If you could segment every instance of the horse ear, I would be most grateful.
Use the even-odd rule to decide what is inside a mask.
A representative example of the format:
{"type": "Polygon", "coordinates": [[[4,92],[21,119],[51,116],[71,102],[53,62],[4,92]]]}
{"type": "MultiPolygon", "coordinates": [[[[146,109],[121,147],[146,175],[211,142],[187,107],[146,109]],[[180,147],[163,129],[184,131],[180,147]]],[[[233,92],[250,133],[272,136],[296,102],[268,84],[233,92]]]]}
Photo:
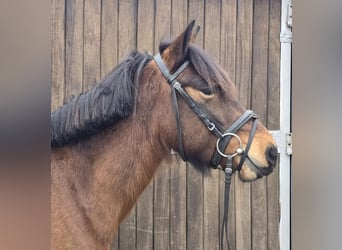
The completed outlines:
{"type": "Polygon", "coordinates": [[[196,29],[192,34],[190,42],[193,43],[195,42],[198,34],[200,30],[200,25],[198,25],[197,24],[196,29]]]}
{"type": "Polygon", "coordinates": [[[191,41],[192,35],[192,31],[195,23],[194,19],[187,27],[183,33],[182,33],[174,40],[171,43],[167,48],[163,50],[161,55],[164,60],[165,63],[172,72],[172,69],[176,68],[185,60],[190,41],[191,41]]]}

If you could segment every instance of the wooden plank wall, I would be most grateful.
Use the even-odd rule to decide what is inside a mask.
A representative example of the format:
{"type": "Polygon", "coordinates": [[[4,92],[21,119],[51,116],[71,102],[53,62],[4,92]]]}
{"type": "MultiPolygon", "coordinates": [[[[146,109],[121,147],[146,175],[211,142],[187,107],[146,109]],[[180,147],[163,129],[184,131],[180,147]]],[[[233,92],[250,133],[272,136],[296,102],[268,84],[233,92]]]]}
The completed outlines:
{"type": "MultiPolygon", "coordinates": [[[[156,53],[160,40],[173,38],[182,31],[190,20],[195,19],[202,28],[196,41],[219,61],[236,83],[242,102],[260,115],[262,121],[272,130],[279,129],[279,70],[280,46],[279,42],[280,22],[280,0],[224,0],[218,1],[188,0],[52,0],[52,58],[51,111],[68,101],[71,97],[89,89],[103,77],[133,48],[156,53]]],[[[219,226],[223,211],[223,175],[214,170],[211,177],[204,177],[189,165],[175,158],[172,164],[161,164],[159,172],[152,183],[145,191],[130,214],[122,224],[118,234],[113,241],[112,249],[219,249],[219,226]]],[[[279,249],[278,227],[280,214],[279,207],[279,169],[272,175],[252,183],[243,183],[235,176],[232,181],[229,220],[229,238],[231,249],[247,250],[252,249],[279,249]]]]}

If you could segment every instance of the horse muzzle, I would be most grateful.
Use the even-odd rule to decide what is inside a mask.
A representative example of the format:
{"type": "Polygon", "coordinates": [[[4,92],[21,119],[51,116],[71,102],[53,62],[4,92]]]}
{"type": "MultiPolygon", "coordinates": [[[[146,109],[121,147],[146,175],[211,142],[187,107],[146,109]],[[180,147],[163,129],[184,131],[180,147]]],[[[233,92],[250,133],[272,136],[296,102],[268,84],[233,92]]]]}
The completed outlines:
{"type": "MultiPolygon", "coordinates": [[[[246,167],[247,167],[253,172],[256,174],[256,178],[261,178],[265,176],[267,176],[272,173],[275,166],[276,166],[278,155],[276,146],[272,145],[273,146],[268,147],[265,153],[265,156],[267,160],[268,164],[268,166],[261,167],[249,156],[247,156],[246,163],[246,167]]],[[[240,171],[242,170],[240,169],[239,169],[240,171]]]]}

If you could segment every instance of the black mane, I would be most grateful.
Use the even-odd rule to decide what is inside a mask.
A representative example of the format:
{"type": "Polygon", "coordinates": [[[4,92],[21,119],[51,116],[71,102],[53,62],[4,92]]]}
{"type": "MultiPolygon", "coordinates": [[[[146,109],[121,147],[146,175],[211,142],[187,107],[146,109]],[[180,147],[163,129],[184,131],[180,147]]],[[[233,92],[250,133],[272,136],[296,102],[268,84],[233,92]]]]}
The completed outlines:
{"type": "Polygon", "coordinates": [[[128,116],[134,111],[138,85],[141,74],[145,66],[152,58],[150,54],[133,51],[119,64],[112,71],[104,80],[88,91],[74,98],[71,102],[64,105],[51,114],[51,146],[55,147],[59,147],[74,141],[79,138],[89,136],[95,133],[99,130],[119,120],[128,116]]]}

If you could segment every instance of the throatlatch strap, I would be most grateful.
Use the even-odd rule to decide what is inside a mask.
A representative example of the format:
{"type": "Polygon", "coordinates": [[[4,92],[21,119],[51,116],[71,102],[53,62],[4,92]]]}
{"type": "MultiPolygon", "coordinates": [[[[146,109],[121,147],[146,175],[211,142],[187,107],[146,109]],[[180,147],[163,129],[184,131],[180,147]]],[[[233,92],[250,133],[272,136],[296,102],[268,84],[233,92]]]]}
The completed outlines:
{"type": "Polygon", "coordinates": [[[175,89],[175,84],[179,84],[176,79],[182,72],[187,66],[189,63],[188,61],[184,62],[176,71],[174,74],[171,74],[166,66],[163,61],[160,54],[159,53],[154,56],[154,59],[156,63],[163,75],[171,86],[171,92],[172,100],[176,118],[177,133],[178,141],[179,153],[183,160],[187,162],[187,159],[184,148],[183,144],[182,135],[182,130],[179,111],[178,106],[177,95],[175,89]]]}
{"type": "Polygon", "coordinates": [[[180,120],[180,116],[178,106],[177,97],[176,93],[175,88],[171,88],[172,93],[173,105],[176,117],[177,131],[178,142],[179,150],[180,155],[184,161],[187,161],[187,159],[184,148],[183,144],[182,135],[182,129],[180,120]]]}

